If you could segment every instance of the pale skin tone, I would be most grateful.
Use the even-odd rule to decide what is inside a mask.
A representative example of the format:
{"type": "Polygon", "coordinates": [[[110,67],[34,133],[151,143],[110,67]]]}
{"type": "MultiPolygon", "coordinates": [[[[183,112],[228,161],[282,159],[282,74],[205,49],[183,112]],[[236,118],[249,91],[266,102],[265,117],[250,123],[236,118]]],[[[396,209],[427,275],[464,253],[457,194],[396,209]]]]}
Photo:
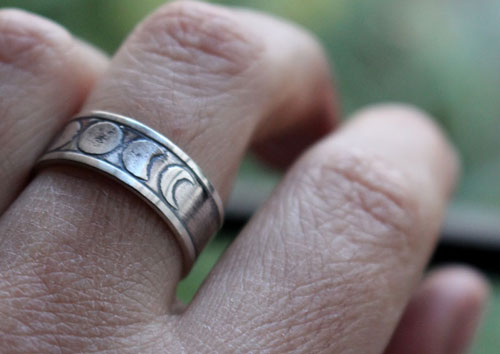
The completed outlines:
{"type": "Polygon", "coordinates": [[[161,8],[138,25],[111,60],[73,38],[56,24],[17,10],[0,10],[0,280],[0,348],[10,353],[89,352],[115,353],[286,352],[353,354],[463,354],[472,337],[488,290],[483,278],[467,268],[451,267],[422,275],[435,245],[446,206],[457,180],[458,165],[455,152],[437,126],[420,110],[401,104],[382,104],[363,109],[340,126],[333,82],[321,46],[304,30],[262,14],[193,2],[174,2],[161,8]],[[61,166],[45,169],[28,179],[36,158],[61,127],[75,112],[93,109],[107,110],[134,117],[172,139],[200,165],[226,201],[243,155],[250,148],[269,163],[288,169],[279,187],[231,245],[185,311],[174,314],[175,288],[182,275],[182,259],[179,247],[167,226],[145,203],[111,180],[80,168],[61,166]]]}

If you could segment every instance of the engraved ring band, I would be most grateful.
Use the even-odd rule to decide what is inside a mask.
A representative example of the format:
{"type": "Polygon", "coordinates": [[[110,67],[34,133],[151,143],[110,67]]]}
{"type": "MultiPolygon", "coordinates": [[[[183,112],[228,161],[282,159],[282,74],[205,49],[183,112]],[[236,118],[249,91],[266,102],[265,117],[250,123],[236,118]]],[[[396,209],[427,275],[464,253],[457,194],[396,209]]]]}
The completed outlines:
{"type": "Polygon", "coordinates": [[[120,182],[138,195],[156,210],[173,231],[181,247],[185,261],[185,272],[189,271],[200,252],[222,225],[223,217],[223,209],[221,199],[212,185],[189,156],[167,138],[136,120],[117,114],[101,111],[94,111],[75,118],[69,122],[60,134],[38,161],[39,167],[49,164],[62,163],[70,163],[90,167],[111,177],[120,182]]]}

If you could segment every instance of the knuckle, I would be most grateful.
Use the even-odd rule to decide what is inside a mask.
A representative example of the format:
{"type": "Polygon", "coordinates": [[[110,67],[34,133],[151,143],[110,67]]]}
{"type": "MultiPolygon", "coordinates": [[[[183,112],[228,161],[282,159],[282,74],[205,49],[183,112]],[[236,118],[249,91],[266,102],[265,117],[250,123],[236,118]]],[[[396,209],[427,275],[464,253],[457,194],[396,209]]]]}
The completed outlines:
{"type": "Polygon", "coordinates": [[[236,75],[246,70],[253,65],[262,49],[262,42],[243,26],[229,11],[222,8],[202,3],[189,1],[169,3],[159,10],[143,23],[135,34],[136,42],[145,52],[183,64],[189,64],[175,69],[205,72],[230,75],[236,75]]]}
{"type": "MultiPolygon", "coordinates": [[[[2,317],[0,324],[0,348],[15,348],[21,352],[33,352],[29,348],[38,348],[40,352],[67,351],[76,348],[82,348],[90,343],[106,346],[110,339],[116,339],[115,334],[118,328],[130,335],[134,334],[136,325],[144,320],[137,309],[130,311],[119,301],[107,296],[117,288],[122,293],[134,286],[132,282],[111,277],[100,283],[102,287],[108,289],[106,293],[97,286],[94,279],[83,271],[71,269],[81,260],[64,254],[60,256],[56,255],[42,257],[33,257],[29,260],[21,259],[0,275],[0,313],[2,317]]],[[[92,274],[99,274],[96,270],[92,274]]]]}
{"type": "Polygon", "coordinates": [[[29,13],[15,9],[4,9],[0,11],[0,65],[4,64],[11,65],[25,69],[31,69],[35,68],[37,63],[56,62],[61,54],[64,54],[72,42],[70,34],[63,28],[49,21],[29,13]]]}
{"type": "Polygon", "coordinates": [[[397,251],[404,254],[414,247],[413,242],[419,214],[417,196],[413,188],[408,183],[404,173],[397,167],[392,165],[379,156],[375,156],[368,151],[343,147],[332,152],[327,152],[329,158],[325,159],[325,151],[318,151],[318,158],[314,160],[307,178],[308,189],[312,191],[311,199],[322,212],[312,213],[316,219],[320,216],[320,220],[314,220],[315,224],[325,224],[324,218],[331,218],[331,210],[335,216],[335,230],[351,234],[354,242],[360,242],[371,243],[377,246],[397,251]]]}

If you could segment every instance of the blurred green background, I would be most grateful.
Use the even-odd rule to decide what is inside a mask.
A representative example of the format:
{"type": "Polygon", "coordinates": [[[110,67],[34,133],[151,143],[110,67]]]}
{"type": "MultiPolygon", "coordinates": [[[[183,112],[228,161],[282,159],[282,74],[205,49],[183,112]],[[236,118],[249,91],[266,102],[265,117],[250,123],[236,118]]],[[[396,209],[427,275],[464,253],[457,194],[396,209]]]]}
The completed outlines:
{"type": "MultiPolygon", "coordinates": [[[[367,104],[383,101],[402,101],[416,104],[435,116],[458,147],[463,158],[464,176],[455,201],[498,208],[500,200],[500,115],[500,24],[500,2],[493,0],[471,1],[397,0],[233,0],[218,2],[264,10],[292,20],[310,29],[322,41],[330,57],[342,100],[343,111],[346,115],[367,104]]],[[[112,54],[136,23],[163,2],[158,0],[2,0],[1,6],[24,8],[51,18],[65,26],[76,35],[112,54]]],[[[486,315],[486,322],[479,334],[472,353],[481,354],[498,353],[500,346],[500,277],[492,276],[494,295],[486,315]]],[[[179,287],[179,295],[187,301],[219,255],[231,240],[231,232],[227,232],[213,241],[201,258],[191,275],[179,287]]],[[[260,173],[255,164],[247,162],[243,173],[260,173]]]]}

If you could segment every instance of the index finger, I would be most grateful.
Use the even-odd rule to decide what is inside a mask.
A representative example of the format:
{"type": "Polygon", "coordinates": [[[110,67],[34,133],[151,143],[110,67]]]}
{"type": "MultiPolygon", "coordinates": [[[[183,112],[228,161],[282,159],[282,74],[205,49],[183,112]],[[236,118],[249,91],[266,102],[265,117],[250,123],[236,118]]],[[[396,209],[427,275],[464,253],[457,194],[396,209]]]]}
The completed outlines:
{"type": "Polygon", "coordinates": [[[181,321],[183,326],[199,333],[202,341],[231,350],[244,347],[247,352],[269,350],[275,352],[299,351],[309,353],[382,353],[419,279],[435,243],[447,201],[457,176],[457,161],[453,150],[433,123],[420,111],[404,106],[385,105],[363,110],[347,125],[306,152],[292,168],[276,191],[229,249],[203,286],[181,321]]]}

